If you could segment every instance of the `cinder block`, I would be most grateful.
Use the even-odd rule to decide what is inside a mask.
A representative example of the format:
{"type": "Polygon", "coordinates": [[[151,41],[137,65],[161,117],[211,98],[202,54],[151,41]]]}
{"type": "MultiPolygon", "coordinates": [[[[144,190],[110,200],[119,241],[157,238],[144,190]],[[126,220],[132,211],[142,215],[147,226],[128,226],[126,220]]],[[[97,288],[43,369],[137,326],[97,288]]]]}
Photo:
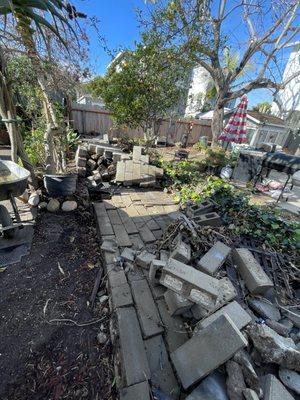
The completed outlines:
{"type": "Polygon", "coordinates": [[[80,157],[76,159],[76,166],[79,168],[85,168],[87,164],[87,162],[86,158],[84,158],[80,157]]]}
{"type": "Polygon", "coordinates": [[[102,156],[104,153],[104,148],[99,146],[96,146],[95,151],[96,154],[102,156]]]}
{"type": "Polygon", "coordinates": [[[250,315],[240,306],[238,302],[233,301],[220,309],[213,314],[200,321],[195,327],[194,334],[198,334],[199,330],[205,328],[222,315],[228,315],[232,321],[237,327],[239,329],[241,329],[251,322],[252,319],[250,315]]]}
{"type": "Polygon", "coordinates": [[[151,261],[149,272],[149,281],[154,285],[159,285],[160,283],[159,281],[161,276],[161,272],[163,268],[166,264],[166,262],[159,260],[155,260],[155,259],[151,261]]]}
{"type": "Polygon", "coordinates": [[[265,387],[264,394],[265,392],[264,400],[293,400],[294,398],[287,390],[283,384],[273,375],[272,374],[268,374],[265,379],[264,385],[265,387]]]}
{"type": "Polygon", "coordinates": [[[135,264],[145,269],[149,269],[151,262],[157,257],[153,254],[148,252],[148,251],[145,250],[136,256],[135,264]]]}
{"type": "Polygon", "coordinates": [[[192,301],[205,307],[210,307],[212,303],[215,303],[219,295],[219,281],[216,279],[174,259],[170,258],[162,271],[162,276],[160,280],[161,284],[192,301]]]}
{"type": "Polygon", "coordinates": [[[89,159],[86,163],[87,166],[92,170],[94,170],[97,166],[97,165],[96,161],[95,161],[91,159],[89,159]]]}
{"type": "Polygon", "coordinates": [[[122,389],[121,391],[120,389],[120,400],[150,400],[150,392],[149,385],[147,381],[146,381],[139,383],[122,389]]]}
{"type": "Polygon", "coordinates": [[[211,213],[200,215],[193,218],[193,221],[197,224],[201,226],[218,226],[222,225],[222,221],[221,220],[220,215],[215,212],[211,212],[211,213]]]}
{"type": "Polygon", "coordinates": [[[150,379],[151,375],[146,353],[136,313],[133,307],[129,307],[127,308],[121,308],[117,309],[117,316],[119,339],[120,343],[121,365],[126,386],[130,386],[144,381],[150,379]]]}
{"type": "Polygon", "coordinates": [[[186,243],[179,239],[175,247],[171,253],[170,257],[181,262],[186,264],[189,263],[189,262],[191,258],[191,249],[190,245],[186,243]]]}
{"type": "Polygon", "coordinates": [[[88,147],[88,152],[91,154],[95,154],[96,152],[96,147],[98,147],[94,144],[89,144],[88,147]]]}
{"type": "Polygon", "coordinates": [[[79,158],[86,158],[87,156],[87,149],[85,147],[81,146],[80,145],[77,149],[75,156],[76,161],[79,158]]]}
{"type": "Polygon", "coordinates": [[[214,244],[214,246],[198,261],[197,265],[201,271],[210,275],[213,276],[217,273],[219,269],[223,264],[231,251],[231,248],[219,241],[214,244]]]}
{"type": "Polygon", "coordinates": [[[209,213],[213,211],[215,207],[215,206],[211,201],[207,200],[203,201],[199,204],[192,204],[188,205],[186,209],[186,213],[188,217],[193,218],[200,215],[209,213]]]}
{"type": "Polygon", "coordinates": [[[253,256],[251,252],[247,249],[243,248],[236,248],[233,253],[233,260],[235,264],[247,287],[252,294],[264,294],[269,288],[273,287],[273,283],[253,256]]]}
{"type": "Polygon", "coordinates": [[[186,311],[190,309],[193,304],[192,302],[185,298],[181,295],[172,291],[173,290],[167,290],[164,294],[164,296],[167,306],[169,312],[171,316],[178,315],[180,315],[186,311]]]}
{"type": "Polygon", "coordinates": [[[227,315],[222,315],[179,348],[171,354],[171,359],[183,386],[186,389],[204,377],[227,361],[240,349],[247,345],[247,341],[235,325],[227,315]]]}

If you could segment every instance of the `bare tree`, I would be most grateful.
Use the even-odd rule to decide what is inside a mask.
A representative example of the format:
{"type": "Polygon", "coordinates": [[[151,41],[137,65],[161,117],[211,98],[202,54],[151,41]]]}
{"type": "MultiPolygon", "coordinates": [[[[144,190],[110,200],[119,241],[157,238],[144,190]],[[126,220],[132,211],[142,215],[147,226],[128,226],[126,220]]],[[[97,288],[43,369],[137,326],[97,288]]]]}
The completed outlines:
{"type": "MultiPolygon", "coordinates": [[[[162,0],[149,7],[149,17],[141,18],[147,30],[164,38],[165,45],[177,45],[178,55],[190,58],[195,66],[200,65],[208,71],[214,82],[216,90],[216,97],[212,123],[213,143],[215,143],[223,127],[224,106],[229,102],[255,89],[267,88],[275,92],[285,87],[288,82],[282,80],[282,63],[278,63],[284,55],[285,46],[293,40],[299,34],[300,29],[296,22],[297,12],[300,4],[300,0],[240,0],[232,3],[226,0],[180,0],[166,1],[162,0]],[[228,48],[238,56],[234,68],[226,68],[224,61],[224,51],[228,48]],[[249,72],[249,64],[252,68],[249,72]]],[[[288,81],[295,77],[291,76],[288,81]]]]}

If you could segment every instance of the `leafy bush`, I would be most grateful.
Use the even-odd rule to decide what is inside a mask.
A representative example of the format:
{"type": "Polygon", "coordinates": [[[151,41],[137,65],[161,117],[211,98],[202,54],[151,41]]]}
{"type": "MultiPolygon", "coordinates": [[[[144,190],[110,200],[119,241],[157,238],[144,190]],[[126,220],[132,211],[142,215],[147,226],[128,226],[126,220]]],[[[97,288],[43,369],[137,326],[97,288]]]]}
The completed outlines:
{"type": "Polygon", "coordinates": [[[37,128],[37,129],[27,132],[24,141],[24,145],[30,161],[35,167],[39,167],[43,168],[45,165],[44,166],[45,161],[44,138],[44,130],[41,128],[37,128]]]}
{"type": "Polygon", "coordinates": [[[198,142],[194,144],[193,147],[196,150],[201,152],[205,152],[207,150],[208,146],[206,143],[198,142]]]}
{"type": "Polygon", "coordinates": [[[179,187],[186,184],[195,184],[204,178],[202,176],[204,169],[202,163],[194,161],[190,161],[184,160],[186,161],[180,161],[176,162],[172,161],[168,162],[164,161],[161,161],[160,165],[164,170],[165,186],[173,186],[174,188],[179,187]]]}

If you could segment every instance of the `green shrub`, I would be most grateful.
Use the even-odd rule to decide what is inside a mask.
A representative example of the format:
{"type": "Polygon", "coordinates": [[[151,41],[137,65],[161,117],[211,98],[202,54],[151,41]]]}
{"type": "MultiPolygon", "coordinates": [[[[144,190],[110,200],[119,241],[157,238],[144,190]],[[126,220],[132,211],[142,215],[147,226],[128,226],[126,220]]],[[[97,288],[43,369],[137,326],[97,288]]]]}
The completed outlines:
{"type": "Polygon", "coordinates": [[[45,165],[45,161],[44,138],[44,131],[41,127],[26,133],[25,137],[24,142],[25,149],[28,155],[29,159],[33,165],[34,166],[43,168],[45,165]]]}

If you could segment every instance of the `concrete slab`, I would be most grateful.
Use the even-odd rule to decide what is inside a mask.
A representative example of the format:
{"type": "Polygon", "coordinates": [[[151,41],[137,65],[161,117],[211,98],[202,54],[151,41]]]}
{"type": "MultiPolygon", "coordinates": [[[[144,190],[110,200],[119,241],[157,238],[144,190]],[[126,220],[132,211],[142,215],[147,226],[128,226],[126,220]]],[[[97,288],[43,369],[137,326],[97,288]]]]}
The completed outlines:
{"type": "Polygon", "coordinates": [[[111,288],[111,298],[112,308],[115,309],[121,307],[123,307],[133,305],[133,301],[131,293],[131,290],[128,284],[129,283],[125,283],[121,285],[116,287],[111,288]]]}
{"type": "Polygon", "coordinates": [[[214,245],[197,263],[199,270],[212,276],[213,276],[217,273],[219,269],[223,264],[230,253],[232,249],[219,241],[214,244],[214,245]]]}
{"type": "Polygon", "coordinates": [[[166,303],[163,298],[157,301],[159,311],[163,324],[165,331],[165,337],[168,348],[170,352],[174,351],[184,344],[188,339],[188,335],[186,330],[184,326],[184,323],[181,317],[177,316],[171,317],[167,309],[166,303]]]}
{"type": "Polygon", "coordinates": [[[252,319],[250,315],[240,306],[238,302],[233,301],[220,309],[213,314],[200,321],[195,327],[194,334],[196,334],[199,330],[204,328],[209,325],[218,318],[222,315],[228,315],[232,321],[237,327],[239,329],[241,329],[251,322],[252,319]]]}
{"type": "Polygon", "coordinates": [[[142,382],[123,389],[120,392],[120,400],[150,400],[150,390],[149,385],[147,381],[142,382]]]}
{"type": "Polygon", "coordinates": [[[264,400],[293,400],[294,398],[287,390],[284,386],[274,375],[270,374],[268,374],[265,379],[265,389],[264,394],[265,392],[264,400]]]}
{"type": "Polygon", "coordinates": [[[247,341],[227,315],[222,315],[208,326],[171,354],[171,359],[183,386],[186,389],[204,377],[231,358],[237,351],[247,345],[247,341]]]}
{"type": "Polygon", "coordinates": [[[162,335],[159,335],[149,339],[144,342],[149,365],[151,374],[151,381],[153,385],[161,390],[165,394],[169,396],[174,400],[179,398],[180,390],[179,385],[176,379],[169,360],[168,355],[162,335]]]}
{"type": "Polygon", "coordinates": [[[150,379],[151,375],[147,357],[142,338],[136,313],[133,307],[127,308],[119,308],[117,311],[117,318],[119,338],[120,346],[121,364],[126,385],[127,387],[144,381],[150,379]]]}
{"type": "Polygon", "coordinates": [[[135,302],[138,315],[144,337],[147,338],[160,334],[164,331],[161,319],[159,314],[150,289],[148,284],[145,279],[131,282],[132,294],[135,302]]]}
{"type": "Polygon", "coordinates": [[[233,260],[238,269],[239,272],[245,282],[245,284],[249,290],[253,294],[262,294],[266,292],[270,288],[274,286],[271,280],[264,271],[263,269],[253,256],[251,252],[247,249],[243,248],[238,248],[233,251],[233,260]]]}

